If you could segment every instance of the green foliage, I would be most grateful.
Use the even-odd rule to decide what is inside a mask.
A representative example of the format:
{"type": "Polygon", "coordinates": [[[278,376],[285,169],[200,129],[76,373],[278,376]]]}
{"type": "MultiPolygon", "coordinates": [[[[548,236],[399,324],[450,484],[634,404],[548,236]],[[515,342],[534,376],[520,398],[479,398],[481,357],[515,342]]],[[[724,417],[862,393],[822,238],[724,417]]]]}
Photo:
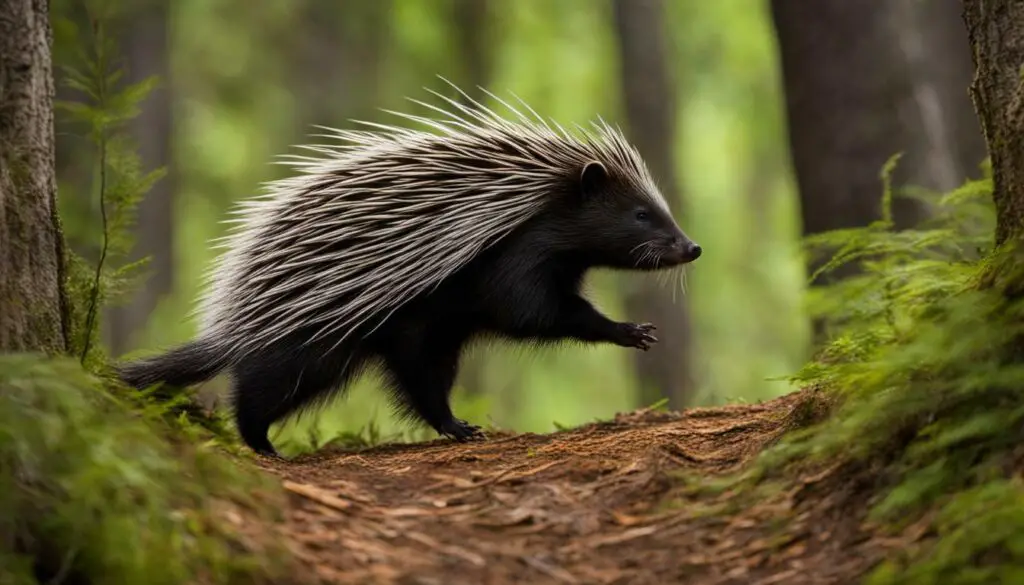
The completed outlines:
{"type": "Polygon", "coordinates": [[[1019,511],[1022,493],[1020,483],[1005,479],[1013,448],[1024,438],[1024,367],[1020,358],[1024,336],[1024,299],[1019,291],[1024,279],[1021,248],[990,249],[994,224],[990,174],[941,197],[923,195],[935,204],[935,217],[918,229],[894,232],[888,211],[893,196],[887,178],[893,167],[892,160],[885,169],[884,219],[866,228],[822,234],[807,242],[814,252],[830,247],[835,253],[828,269],[856,261],[858,274],[816,291],[814,311],[827,318],[834,340],[792,379],[797,385],[825,388],[840,397],[841,405],[829,421],[794,434],[763,455],[748,479],[777,475],[791,463],[813,461],[846,461],[875,469],[885,490],[869,512],[872,520],[902,524],[918,517],[926,509],[938,507],[937,540],[919,547],[900,562],[893,561],[879,568],[870,583],[983,583],[1013,575],[1024,559],[1024,520],[1019,511]]]}
{"type": "Polygon", "coordinates": [[[64,66],[61,80],[82,99],[58,102],[59,112],[83,130],[94,152],[91,190],[100,210],[99,252],[95,261],[68,251],[67,266],[71,349],[78,361],[29,355],[0,355],[0,583],[73,582],[106,583],[250,583],[272,578],[285,563],[282,551],[223,530],[231,518],[245,517],[256,526],[268,521],[261,511],[278,507],[275,488],[251,471],[235,466],[225,454],[227,427],[222,418],[202,412],[188,393],[163,387],[140,393],[102,379],[107,361],[98,342],[100,310],[126,290],[142,262],[123,262],[133,243],[130,232],[136,205],[163,171],[145,172],[124,128],[156,81],[152,78],[131,86],[122,83],[124,72],[115,61],[116,47],[107,28],[119,18],[115,2],[87,2],[87,27],[80,31],[72,20],[54,17],[62,38],[77,49],[75,61],[64,66]]]}
{"type": "Polygon", "coordinates": [[[102,360],[97,339],[99,333],[98,318],[100,308],[126,290],[133,276],[146,262],[141,261],[119,265],[134,244],[130,232],[137,204],[164,172],[163,168],[144,173],[135,146],[124,131],[125,124],[139,114],[140,104],[157,83],[155,76],[129,86],[122,83],[125,71],[116,62],[117,46],[108,28],[118,20],[120,3],[104,0],[86,2],[88,31],[81,31],[72,20],[64,18],[56,25],[77,49],[74,61],[62,67],[62,82],[82,97],[82,101],[59,101],[55,106],[72,122],[82,126],[96,154],[93,189],[98,200],[102,225],[99,255],[94,267],[88,267],[86,261],[73,252],[69,252],[68,288],[71,305],[71,347],[84,363],[96,367],[102,360]]]}
{"type": "Polygon", "coordinates": [[[1001,478],[977,485],[952,496],[939,512],[934,524],[938,540],[923,550],[919,546],[906,552],[903,562],[892,560],[880,565],[867,580],[866,585],[986,585],[992,583],[1024,583],[1024,569],[1021,564],[1024,553],[1024,486],[1019,479],[1001,478]]]}
{"type": "Polygon", "coordinates": [[[264,498],[275,493],[259,477],[236,466],[207,446],[171,442],[151,416],[117,400],[75,361],[28,355],[0,355],[0,528],[0,583],[36,583],[31,562],[37,563],[40,578],[100,584],[143,583],[156,585],[203,582],[216,583],[250,583],[259,575],[271,575],[283,557],[271,550],[262,561],[239,553],[241,541],[219,528],[227,524],[220,513],[232,506],[260,518],[259,510],[271,507],[264,498]]]}
{"type": "MultiPolygon", "coordinates": [[[[138,203],[164,174],[165,168],[144,172],[136,146],[129,136],[126,125],[139,114],[142,103],[159,82],[154,76],[133,84],[122,83],[126,72],[119,62],[115,31],[129,24],[130,7],[117,0],[91,0],[84,3],[86,28],[81,29],[75,21],[59,13],[52,16],[67,54],[60,68],[62,81],[80,99],[59,101],[56,106],[64,121],[81,130],[92,147],[94,174],[91,187],[99,208],[98,256],[93,263],[73,251],[68,252],[67,263],[71,350],[91,372],[100,373],[106,368],[106,357],[99,342],[101,309],[111,305],[135,286],[148,259],[124,262],[135,242],[131,232],[138,203]]],[[[181,431],[195,433],[190,424],[195,422],[225,439],[229,434],[223,415],[202,412],[195,403],[192,391],[162,387],[141,394],[118,391],[138,407],[158,410],[181,431]]]]}
{"type": "MultiPolygon", "coordinates": [[[[829,299],[829,303],[812,305],[818,314],[826,317],[835,337],[816,360],[805,366],[792,380],[800,385],[826,387],[841,393],[846,400],[843,410],[809,441],[797,441],[780,446],[775,455],[828,455],[842,450],[855,455],[871,455],[900,436],[901,432],[932,416],[934,410],[967,398],[963,393],[975,390],[987,392],[991,382],[1004,384],[1018,374],[998,350],[1017,333],[1009,319],[1016,308],[997,291],[978,287],[978,276],[994,222],[990,198],[990,178],[971,182],[936,201],[935,217],[922,228],[896,232],[887,218],[861,229],[836,231],[808,239],[812,250],[830,246],[838,248],[828,269],[856,260],[861,272],[837,283],[819,287],[815,301],[829,299]]],[[[939,451],[953,440],[942,433],[933,437],[939,451]]],[[[934,427],[920,428],[922,438],[935,434],[934,427]]],[[[887,185],[884,198],[886,207],[891,204],[891,193],[887,185]]]]}

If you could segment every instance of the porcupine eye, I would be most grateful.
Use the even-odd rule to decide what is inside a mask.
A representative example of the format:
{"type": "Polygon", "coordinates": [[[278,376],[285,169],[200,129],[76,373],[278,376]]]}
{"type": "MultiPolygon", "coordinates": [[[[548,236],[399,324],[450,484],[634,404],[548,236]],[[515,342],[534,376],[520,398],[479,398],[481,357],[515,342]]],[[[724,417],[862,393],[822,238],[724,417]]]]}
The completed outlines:
{"type": "Polygon", "coordinates": [[[643,222],[647,222],[650,218],[649,213],[645,210],[640,210],[636,211],[635,216],[638,221],[643,222]]]}

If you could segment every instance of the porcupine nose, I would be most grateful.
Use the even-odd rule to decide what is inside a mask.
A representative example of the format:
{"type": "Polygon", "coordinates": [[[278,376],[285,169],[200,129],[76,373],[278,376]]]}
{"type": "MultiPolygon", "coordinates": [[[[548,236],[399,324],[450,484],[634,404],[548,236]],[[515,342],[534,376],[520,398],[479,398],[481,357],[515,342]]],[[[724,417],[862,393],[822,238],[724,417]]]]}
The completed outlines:
{"type": "Polygon", "coordinates": [[[702,250],[701,246],[694,242],[690,242],[688,251],[687,255],[691,260],[695,260],[699,258],[702,254],[702,250]]]}
{"type": "Polygon", "coordinates": [[[673,246],[686,261],[693,261],[699,258],[702,253],[702,249],[700,245],[682,236],[679,236],[673,239],[673,246]]]}

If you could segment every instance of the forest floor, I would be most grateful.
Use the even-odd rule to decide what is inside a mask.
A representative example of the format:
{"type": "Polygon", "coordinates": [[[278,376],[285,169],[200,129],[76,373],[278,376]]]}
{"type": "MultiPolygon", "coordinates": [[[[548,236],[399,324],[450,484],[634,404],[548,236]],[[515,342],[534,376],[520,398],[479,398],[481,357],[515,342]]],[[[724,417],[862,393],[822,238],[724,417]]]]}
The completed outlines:
{"type": "Polygon", "coordinates": [[[290,501],[278,530],[308,575],[293,575],[297,582],[468,585],[528,583],[603,584],[854,584],[887,553],[921,537],[913,526],[896,536],[883,537],[864,522],[872,474],[819,467],[799,474],[787,487],[749,501],[728,490],[693,490],[720,475],[741,469],[788,430],[808,424],[825,407],[819,393],[803,391],[760,404],[691,409],[680,413],[643,410],[618,416],[612,420],[552,434],[491,434],[487,440],[460,444],[441,439],[427,443],[386,445],[358,451],[327,451],[286,461],[259,460],[260,467],[281,479],[290,501]]]}

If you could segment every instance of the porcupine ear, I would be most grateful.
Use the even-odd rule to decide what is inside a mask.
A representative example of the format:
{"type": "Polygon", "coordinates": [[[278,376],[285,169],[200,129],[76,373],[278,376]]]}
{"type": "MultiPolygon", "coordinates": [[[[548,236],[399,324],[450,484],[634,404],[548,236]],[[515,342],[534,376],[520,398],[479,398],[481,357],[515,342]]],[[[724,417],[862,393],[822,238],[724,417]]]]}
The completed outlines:
{"type": "Polygon", "coordinates": [[[588,196],[593,194],[600,190],[605,184],[608,178],[608,172],[606,167],[599,161],[591,161],[585,164],[581,172],[580,179],[581,195],[588,196]]]}

